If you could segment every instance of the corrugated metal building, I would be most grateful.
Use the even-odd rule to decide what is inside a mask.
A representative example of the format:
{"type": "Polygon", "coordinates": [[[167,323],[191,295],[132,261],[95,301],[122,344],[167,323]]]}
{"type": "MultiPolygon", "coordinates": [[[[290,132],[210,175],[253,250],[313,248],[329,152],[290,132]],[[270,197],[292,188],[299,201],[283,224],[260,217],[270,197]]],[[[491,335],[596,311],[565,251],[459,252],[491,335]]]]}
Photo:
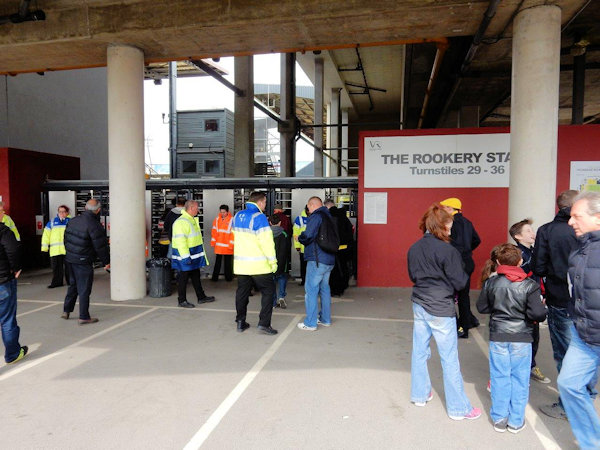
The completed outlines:
{"type": "Polygon", "coordinates": [[[234,113],[227,109],[212,110],[177,111],[177,137],[176,178],[183,178],[230,177],[234,176],[234,113]]]}

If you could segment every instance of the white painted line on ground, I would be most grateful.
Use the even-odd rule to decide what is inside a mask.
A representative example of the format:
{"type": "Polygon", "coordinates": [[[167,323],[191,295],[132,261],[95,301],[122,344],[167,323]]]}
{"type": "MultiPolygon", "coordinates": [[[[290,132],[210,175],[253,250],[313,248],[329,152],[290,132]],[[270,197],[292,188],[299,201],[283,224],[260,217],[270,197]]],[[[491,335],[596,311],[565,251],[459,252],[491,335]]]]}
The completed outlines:
{"type": "Polygon", "coordinates": [[[55,306],[57,305],[54,303],[52,303],[32,310],[17,314],[17,318],[39,311],[55,306]]]}
{"type": "MultiPolygon", "coordinates": [[[[533,409],[529,403],[526,406],[525,416],[527,421],[530,423],[531,427],[540,441],[544,449],[561,449],[552,438],[550,432],[541,419],[538,413],[533,409]]],[[[470,330],[470,335],[473,337],[483,353],[489,358],[489,347],[487,341],[486,343],[478,329],[474,328],[470,330]]]]}
{"type": "MultiPolygon", "coordinates": [[[[99,303],[94,302],[90,305],[92,306],[124,307],[129,308],[145,308],[166,309],[179,310],[183,308],[177,306],[153,305],[115,303],[99,303]]],[[[331,319],[341,319],[367,321],[392,322],[403,323],[413,323],[413,319],[379,318],[375,317],[355,316],[347,316],[333,315],[331,319]]],[[[235,314],[235,309],[213,308],[209,308],[202,306],[192,309],[186,309],[187,312],[191,313],[198,312],[211,312],[230,313],[235,314]]],[[[42,303],[63,304],[63,301],[50,301],[27,299],[19,299],[19,301],[27,302],[42,303]]],[[[294,312],[284,312],[278,309],[273,311],[273,315],[294,317],[298,314],[294,312]]],[[[259,310],[252,310],[248,309],[248,314],[259,313],[259,310]]]]}
{"type": "MultiPolygon", "coordinates": [[[[5,380],[36,366],[63,353],[69,349],[86,343],[94,339],[104,335],[122,326],[132,322],[158,309],[159,308],[152,308],[126,320],[76,342],[69,345],[58,351],[27,363],[23,363],[23,365],[19,365],[13,370],[0,376],[0,382],[5,380]]],[[[87,326],[95,326],[93,325],[84,325],[87,326]]]]}
{"type": "Polygon", "coordinates": [[[213,413],[199,430],[192,438],[184,448],[186,450],[199,449],[212,432],[219,424],[223,418],[273,356],[290,334],[296,327],[298,322],[303,316],[298,314],[261,357],[213,413]]]}
{"type": "Polygon", "coordinates": [[[44,300],[28,299],[18,298],[17,302],[22,302],[41,303],[47,303],[58,304],[62,304],[65,302],[61,301],[56,301],[44,300]]]}

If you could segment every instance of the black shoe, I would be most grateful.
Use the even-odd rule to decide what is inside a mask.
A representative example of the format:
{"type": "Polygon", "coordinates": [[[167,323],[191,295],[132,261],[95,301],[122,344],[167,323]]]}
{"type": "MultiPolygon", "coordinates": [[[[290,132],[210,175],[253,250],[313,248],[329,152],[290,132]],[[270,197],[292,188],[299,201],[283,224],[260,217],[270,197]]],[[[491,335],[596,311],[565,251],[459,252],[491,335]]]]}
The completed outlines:
{"type": "Polygon", "coordinates": [[[47,288],[52,289],[52,288],[61,287],[63,286],[63,284],[59,284],[55,285],[51,284],[52,285],[48,285],[47,288]]]}
{"type": "Polygon", "coordinates": [[[88,319],[79,319],[78,323],[79,325],[83,325],[96,323],[100,320],[97,318],[92,318],[88,319]]]}
{"type": "Polygon", "coordinates": [[[473,316],[471,319],[471,323],[470,328],[476,328],[480,326],[480,322],[477,318],[473,316]]]}
{"type": "Polygon", "coordinates": [[[63,312],[63,314],[61,316],[62,319],[68,320],[70,316],[70,313],[68,312],[63,312]]]}
{"type": "Polygon", "coordinates": [[[259,325],[257,328],[258,328],[258,330],[264,334],[270,335],[274,335],[278,333],[278,331],[274,329],[270,326],[267,327],[259,325]]]}
{"type": "Polygon", "coordinates": [[[457,331],[458,338],[468,339],[468,330],[465,330],[461,327],[459,327],[457,331]]]}
{"type": "Polygon", "coordinates": [[[178,306],[184,308],[193,308],[196,306],[186,301],[182,301],[184,302],[179,302],[178,306]]]}
{"type": "Polygon", "coordinates": [[[237,321],[237,331],[239,332],[243,332],[251,326],[246,322],[244,321],[237,321]]]}
{"type": "Polygon", "coordinates": [[[203,298],[198,300],[198,304],[208,303],[216,301],[214,296],[206,296],[203,298]]]}

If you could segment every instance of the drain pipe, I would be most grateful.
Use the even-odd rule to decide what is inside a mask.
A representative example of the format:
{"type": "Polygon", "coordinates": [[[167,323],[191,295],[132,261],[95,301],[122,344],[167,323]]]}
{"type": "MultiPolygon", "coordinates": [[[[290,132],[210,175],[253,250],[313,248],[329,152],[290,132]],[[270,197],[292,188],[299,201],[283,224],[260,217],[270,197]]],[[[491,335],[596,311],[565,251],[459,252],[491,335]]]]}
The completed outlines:
{"type": "Polygon", "coordinates": [[[431,73],[426,91],[424,100],[418,123],[417,127],[418,129],[422,128],[423,123],[426,113],[428,105],[434,85],[438,75],[444,55],[448,47],[447,42],[446,44],[438,43],[437,45],[437,49],[431,73]]]}
{"type": "Polygon", "coordinates": [[[501,0],[491,0],[486,11],[485,11],[483,19],[479,26],[478,30],[474,36],[473,41],[461,66],[460,71],[447,100],[446,101],[438,120],[438,124],[444,118],[451,103],[459,87],[463,77],[466,73],[469,66],[474,58],[480,44],[488,27],[496,13],[497,8],[501,0]]]}

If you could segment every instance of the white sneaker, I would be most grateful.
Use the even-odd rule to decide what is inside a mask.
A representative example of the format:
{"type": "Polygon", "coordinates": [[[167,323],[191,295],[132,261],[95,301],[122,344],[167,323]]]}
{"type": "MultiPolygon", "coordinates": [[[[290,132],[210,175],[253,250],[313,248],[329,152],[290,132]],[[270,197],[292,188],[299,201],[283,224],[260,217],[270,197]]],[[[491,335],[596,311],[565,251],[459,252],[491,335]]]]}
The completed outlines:
{"type": "Polygon", "coordinates": [[[285,298],[279,298],[278,300],[278,304],[281,309],[285,309],[287,308],[287,304],[285,300],[285,298]]]}
{"type": "Polygon", "coordinates": [[[325,323],[320,321],[322,320],[318,319],[317,322],[317,324],[323,326],[327,327],[331,326],[331,323],[325,323]]]}
{"type": "Polygon", "coordinates": [[[423,407],[429,402],[433,399],[433,392],[431,391],[426,401],[422,402],[413,402],[414,405],[418,407],[423,407]]]}
{"type": "Polygon", "coordinates": [[[302,330],[307,331],[316,331],[317,329],[317,327],[312,327],[306,326],[303,322],[299,322],[301,323],[298,323],[297,327],[302,330]]]}

